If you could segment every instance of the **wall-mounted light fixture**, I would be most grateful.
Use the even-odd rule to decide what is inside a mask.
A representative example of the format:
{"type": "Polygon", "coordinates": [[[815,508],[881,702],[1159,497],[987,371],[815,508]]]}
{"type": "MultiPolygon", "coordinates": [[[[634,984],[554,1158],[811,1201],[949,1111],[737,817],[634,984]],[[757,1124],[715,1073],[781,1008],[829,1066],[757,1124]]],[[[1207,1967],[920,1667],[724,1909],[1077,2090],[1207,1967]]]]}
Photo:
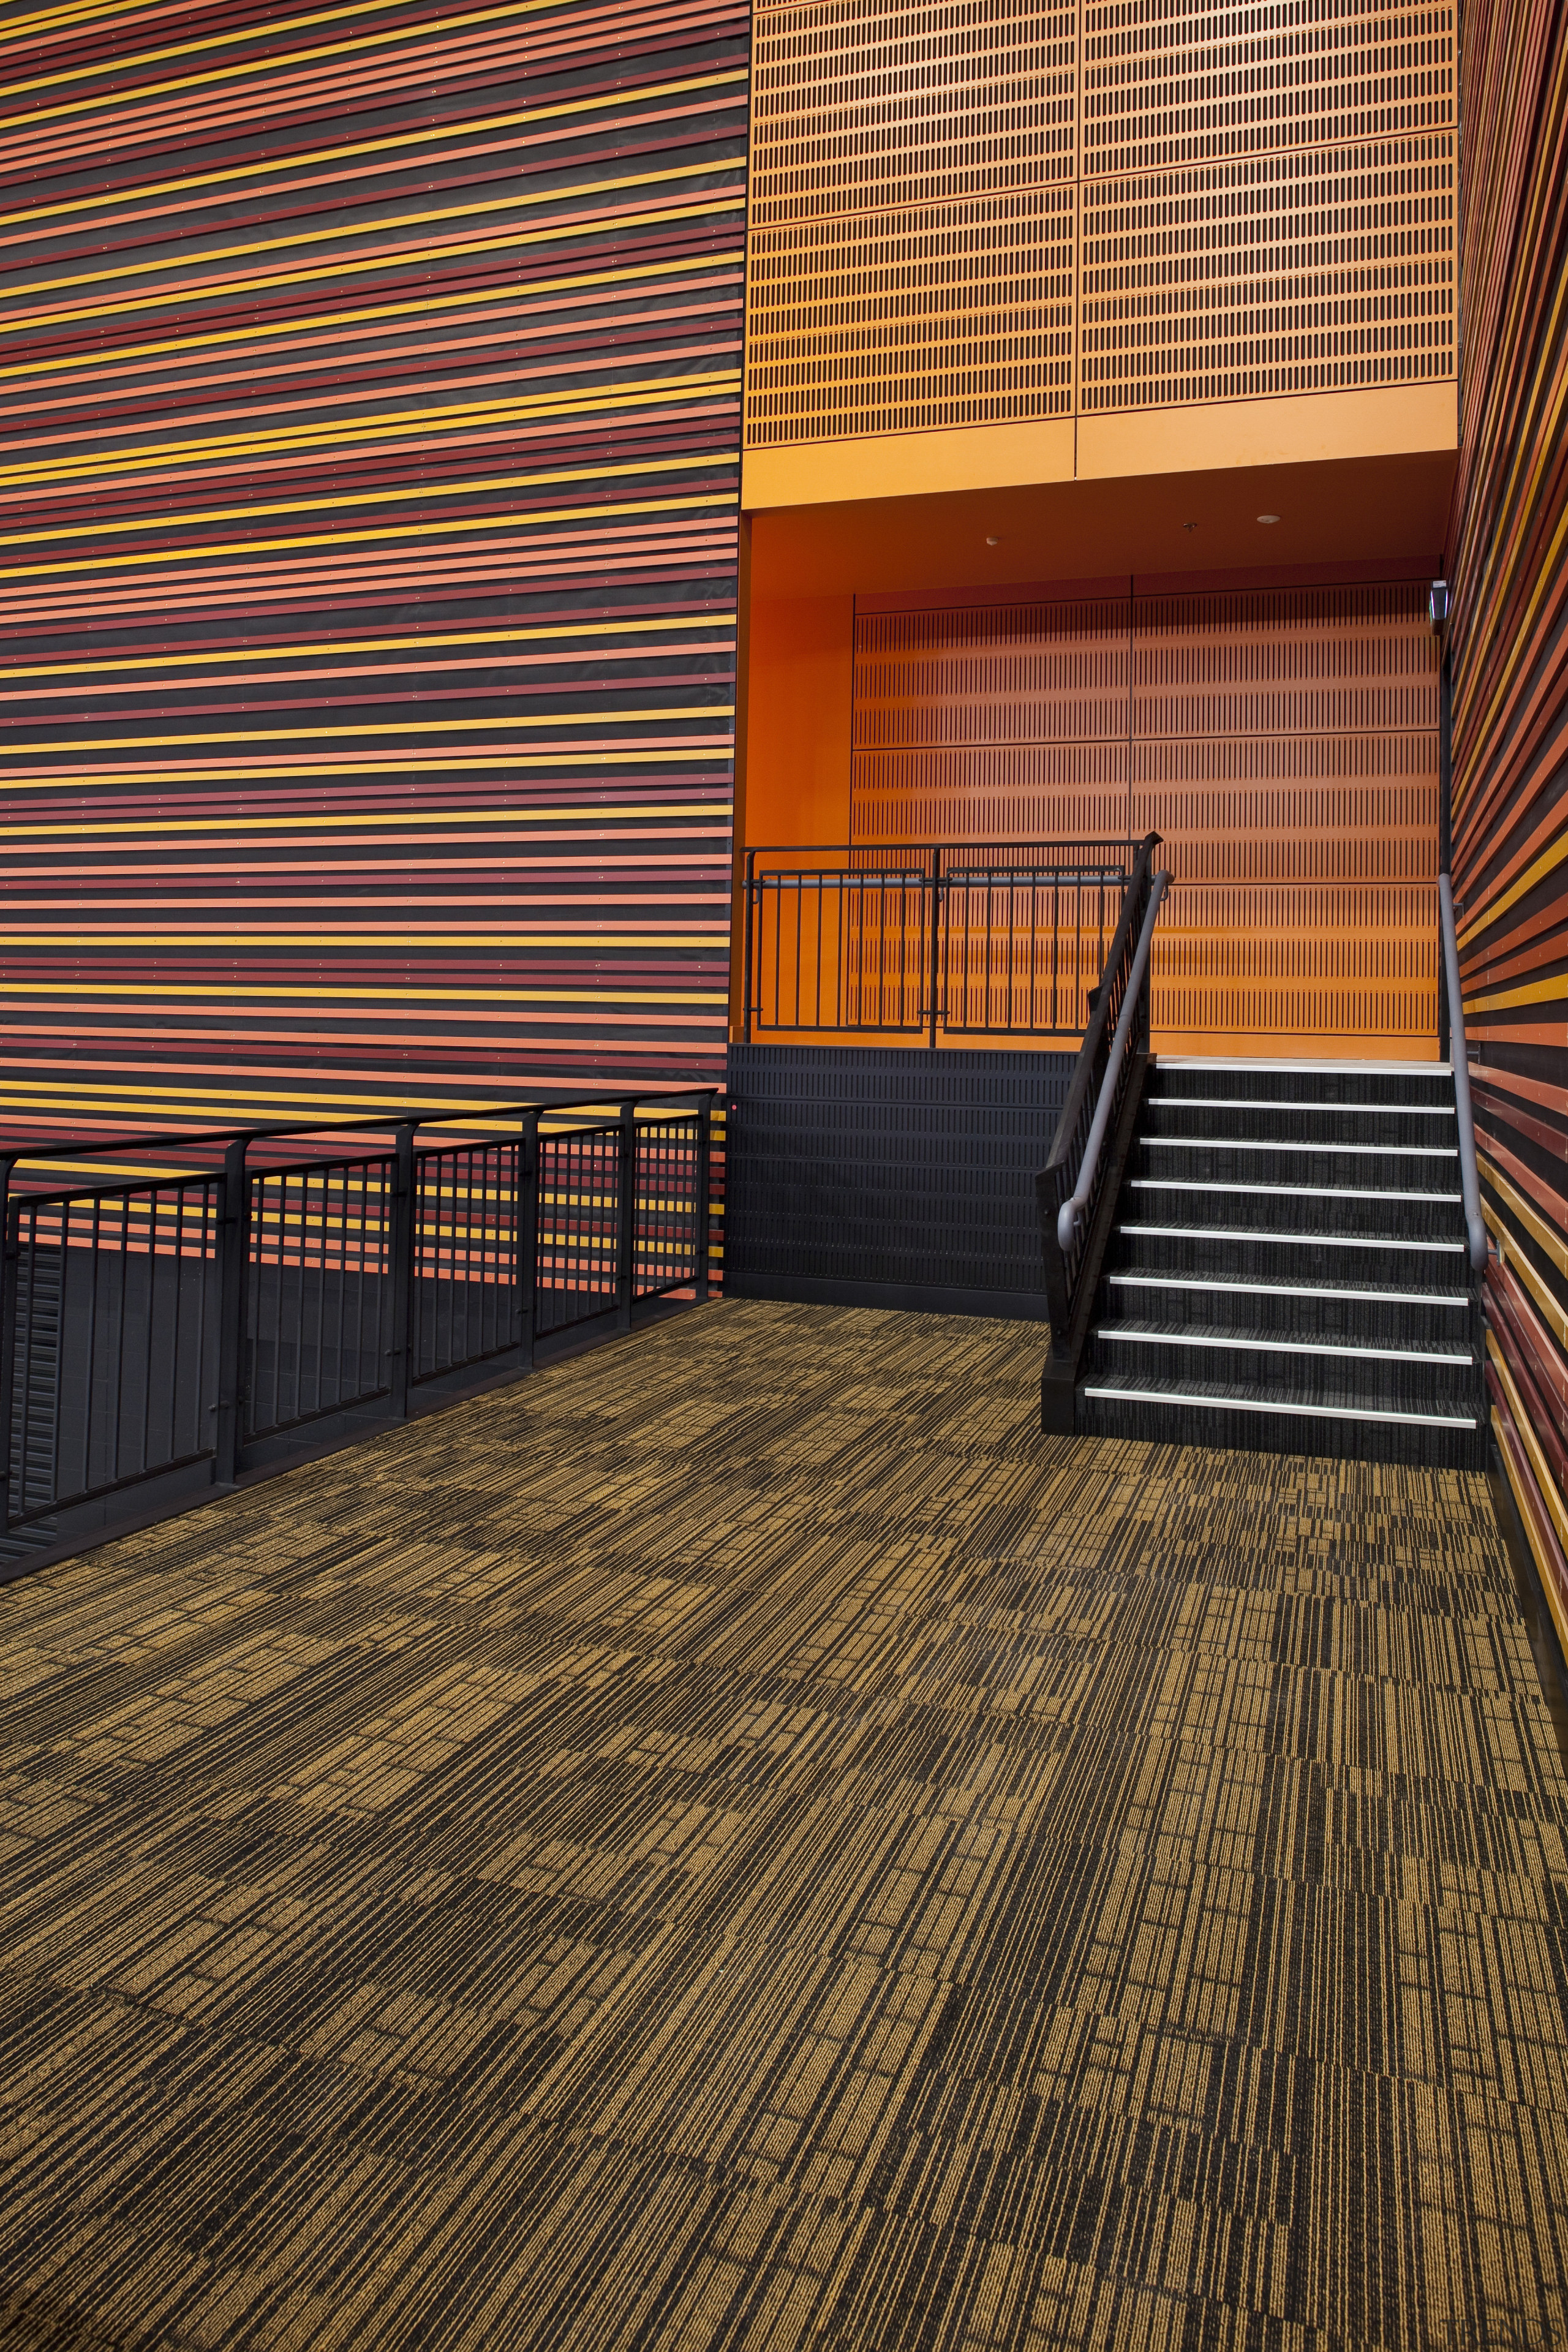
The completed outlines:
{"type": "Polygon", "coordinates": [[[1449,619],[1449,593],[1447,583],[1442,579],[1431,582],[1428,599],[1428,620],[1433,633],[1440,637],[1445,632],[1449,619]]]}

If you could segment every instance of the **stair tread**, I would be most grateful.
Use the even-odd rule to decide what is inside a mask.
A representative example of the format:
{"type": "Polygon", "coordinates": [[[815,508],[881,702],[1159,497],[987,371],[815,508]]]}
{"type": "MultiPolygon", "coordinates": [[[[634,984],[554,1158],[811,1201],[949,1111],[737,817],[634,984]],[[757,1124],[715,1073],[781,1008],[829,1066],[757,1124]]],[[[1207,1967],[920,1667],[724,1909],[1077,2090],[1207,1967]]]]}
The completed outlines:
{"type": "Polygon", "coordinates": [[[1095,1326],[1096,1338],[1126,1342],[1143,1340],[1197,1349],[1237,1349],[1257,1352],[1453,1366],[1472,1366],[1476,1359],[1467,1345],[1436,1348],[1420,1346],[1385,1347],[1352,1340],[1296,1339],[1241,1327],[1160,1325],[1114,1318],[1095,1326]]]}
{"type": "Polygon", "coordinates": [[[1474,1429],[1479,1425],[1475,1413],[1374,1405],[1346,1391],[1335,1397],[1315,1397],[1304,1392],[1255,1383],[1184,1381],[1179,1386],[1162,1377],[1131,1374],[1112,1379],[1094,1378],[1079,1383],[1083,1396],[1105,1400],[1271,1413],[1295,1418],[1371,1421],[1434,1427],[1474,1429]]]}

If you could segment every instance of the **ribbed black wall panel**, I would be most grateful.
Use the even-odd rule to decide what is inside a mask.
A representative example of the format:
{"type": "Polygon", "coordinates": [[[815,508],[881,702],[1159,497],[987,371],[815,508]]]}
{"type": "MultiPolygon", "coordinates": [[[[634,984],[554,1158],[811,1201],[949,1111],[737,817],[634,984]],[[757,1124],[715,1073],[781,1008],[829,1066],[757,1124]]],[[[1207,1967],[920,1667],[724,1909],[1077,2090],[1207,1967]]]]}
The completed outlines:
{"type": "Polygon", "coordinates": [[[726,1286],[743,1295],[1045,1318],[1034,1177],[1045,1160],[1076,1056],[1050,1052],[749,1045],[730,1048],[731,1129],[725,1249],[726,1286]]]}

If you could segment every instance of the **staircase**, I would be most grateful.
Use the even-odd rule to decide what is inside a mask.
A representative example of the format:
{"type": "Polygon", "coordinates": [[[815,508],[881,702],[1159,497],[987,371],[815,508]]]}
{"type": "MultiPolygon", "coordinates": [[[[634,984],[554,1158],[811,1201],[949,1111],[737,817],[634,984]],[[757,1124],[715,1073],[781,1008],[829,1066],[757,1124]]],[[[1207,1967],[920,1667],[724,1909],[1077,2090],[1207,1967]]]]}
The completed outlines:
{"type": "Polygon", "coordinates": [[[1108,1247],[1075,1402],[1075,1426],[1090,1433],[1479,1469],[1487,1462],[1479,1315],[1467,1259],[1452,1074],[1446,1066],[1161,1060],[1150,1065],[1137,1138],[1108,1247]]]}

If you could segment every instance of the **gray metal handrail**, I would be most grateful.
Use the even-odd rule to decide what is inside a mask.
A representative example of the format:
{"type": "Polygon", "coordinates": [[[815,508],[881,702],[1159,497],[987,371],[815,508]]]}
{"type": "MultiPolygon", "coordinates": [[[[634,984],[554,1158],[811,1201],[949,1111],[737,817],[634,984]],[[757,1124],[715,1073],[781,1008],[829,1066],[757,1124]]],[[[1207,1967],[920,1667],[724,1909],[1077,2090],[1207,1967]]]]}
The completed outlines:
{"type": "Polygon", "coordinates": [[[1468,1263],[1478,1272],[1487,1264],[1488,1238],[1481,1210],[1458,964],[1456,928],[1450,877],[1445,871],[1437,877],[1449,1024],[1450,1055],[1454,1075],[1462,1192],[1468,1245],[1468,1263]]]}
{"type": "Polygon", "coordinates": [[[1064,1255],[1074,1246],[1079,1223],[1092,1194],[1100,1154],[1113,1109],[1117,1077],[1134,1021],[1161,901],[1173,877],[1165,870],[1152,877],[1149,901],[1130,972],[1074,1193],[1058,1210],[1057,1242],[1064,1255]]]}

